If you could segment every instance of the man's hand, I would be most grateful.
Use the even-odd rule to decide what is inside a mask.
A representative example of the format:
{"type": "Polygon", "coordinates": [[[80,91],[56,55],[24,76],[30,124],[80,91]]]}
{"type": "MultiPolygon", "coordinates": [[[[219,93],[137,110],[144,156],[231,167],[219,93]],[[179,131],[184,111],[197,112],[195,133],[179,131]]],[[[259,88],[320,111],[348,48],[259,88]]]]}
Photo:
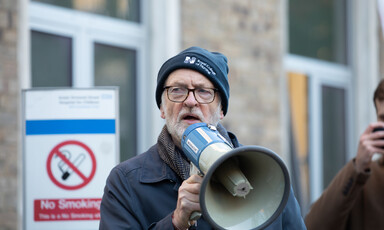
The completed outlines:
{"type": "Polygon", "coordinates": [[[177,207],[173,214],[173,218],[172,222],[175,227],[180,230],[187,229],[191,224],[189,219],[193,211],[200,211],[199,195],[202,181],[202,177],[198,175],[193,175],[183,182],[179,189],[178,194],[177,207]]]}
{"type": "Polygon", "coordinates": [[[373,132],[374,128],[384,127],[384,122],[377,122],[369,125],[362,135],[360,137],[356,159],[355,164],[356,168],[358,172],[364,172],[370,169],[370,166],[372,159],[373,154],[378,153],[384,155],[384,131],[373,132]]]}

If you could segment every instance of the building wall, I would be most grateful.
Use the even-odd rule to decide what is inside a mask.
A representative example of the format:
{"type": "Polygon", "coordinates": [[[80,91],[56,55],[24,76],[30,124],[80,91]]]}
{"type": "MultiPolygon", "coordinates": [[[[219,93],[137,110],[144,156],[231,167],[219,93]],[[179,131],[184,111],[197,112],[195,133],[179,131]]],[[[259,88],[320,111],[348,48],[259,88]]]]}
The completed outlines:
{"type": "MultiPolygon", "coordinates": [[[[383,32],[384,25],[381,25],[379,20],[379,27],[378,31],[379,43],[379,73],[380,79],[384,79],[384,30],[383,32]]],[[[383,16],[384,18],[384,15],[383,16]]],[[[383,22],[384,24],[384,21],[383,22]]]]}
{"type": "Polygon", "coordinates": [[[18,128],[19,92],[19,83],[17,69],[18,64],[17,59],[18,23],[18,1],[10,0],[0,0],[0,229],[4,230],[17,229],[17,220],[18,192],[20,188],[18,188],[18,140],[19,135],[18,128]]]}
{"type": "Polygon", "coordinates": [[[183,49],[194,45],[203,47],[212,51],[220,51],[227,56],[229,63],[229,79],[231,90],[228,113],[222,122],[225,127],[236,134],[243,145],[262,145],[280,154],[282,149],[281,133],[282,125],[280,117],[280,102],[281,94],[280,85],[283,67],[282,62],[283,49],[282,20],[281,8],[284,1],[276,0],[267,1],[259,0],[246,0],[242,1],[222,0],[219,5],[215,0],[200,1],[198,5],[194,0],[182,0],[181,5],[181,37],[183,49]]]}
{"type": "MultiPolygon", "coordinates": [[[[280,154],[285,151],[281,134],[284,127],[282,116],[281,98],[284,98],[281,84],[284,77],[282,59],[284,52],[284,16],[281,9],[284,9],[285,0],[245,0],[241,1],[231,0],[221,0],[219,4],[216,0],[195,1],[191,0],[181,0],[180,4],[181,34],[181,48],[186,48],[193,45],[204,47],[209,50],[223,52],[229,58],[229,79],[231,87],[231,94],[228,115],[222,120],[225,127],[237,134],[242,144],[248,145],[253,144],[265,146],[280,154]]],[[[18,212],[18,194],[21,190],[18,172],[20,145],[18,141],[20,136],[19,129],[20,84],[17,70],[18,66],[17,50],[19,17],[18,5],[19,1],[11,0],[0,0],[0,230],[14,230],[18,228],[18,212]]],[[[384,79],[384,37],[380,35],[380,77],[384,79]]]]}

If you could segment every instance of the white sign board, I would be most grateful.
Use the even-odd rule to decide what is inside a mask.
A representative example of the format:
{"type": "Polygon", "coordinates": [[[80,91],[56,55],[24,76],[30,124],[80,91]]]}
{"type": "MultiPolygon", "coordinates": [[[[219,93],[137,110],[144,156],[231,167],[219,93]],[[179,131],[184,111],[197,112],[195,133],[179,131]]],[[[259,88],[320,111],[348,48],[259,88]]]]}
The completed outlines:
{"type": "Polygon", "coordinates": [[[23,90],[22,94],[23,120],[23,229],[30,230],[93,230],[98,229],[100,217],[100,204],[106,179],[110,171],[118,162],[119,145],[118,124],[118,89],[114,87],[104,88],[89,89],[55,88],[23,90]]]}

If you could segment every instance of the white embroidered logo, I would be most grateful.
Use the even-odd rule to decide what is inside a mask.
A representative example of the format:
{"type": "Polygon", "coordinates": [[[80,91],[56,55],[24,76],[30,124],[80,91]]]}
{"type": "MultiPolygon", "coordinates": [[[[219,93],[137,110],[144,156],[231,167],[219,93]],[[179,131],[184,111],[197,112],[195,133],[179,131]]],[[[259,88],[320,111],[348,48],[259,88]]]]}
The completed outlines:
{"type": "Polygon", "coordinates": [[[186,56],[184,62],[184,63],[191,64],[195,64],[197,66],[201,66],[199,67],[206,71],[209,75],[211,74],[216,75],[216,73],[213,69],[212,67],[211,67],[206,63],[200,60],[195,57],[186,56]]]}
{"type": "Polygon", "coordinates": [[[190,58],[192,57],[186,56],[185,61],[184,59],[184,63],[194,64],[196,60],[196,58],[194,57],[190,58]]]}

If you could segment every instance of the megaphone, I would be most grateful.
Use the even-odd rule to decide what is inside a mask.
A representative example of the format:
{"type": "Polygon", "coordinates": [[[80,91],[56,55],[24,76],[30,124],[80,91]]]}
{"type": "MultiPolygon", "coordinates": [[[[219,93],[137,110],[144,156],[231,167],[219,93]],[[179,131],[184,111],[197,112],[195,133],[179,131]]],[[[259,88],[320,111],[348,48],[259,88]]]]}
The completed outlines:
{"type": "Polygon", "coordinates": [[[283,210],[287,202],[290,192],[290,181],[288,171],[285,165],[278,155],[269,149],[259,146],[244,146],[235,148],[217,131],[216,127],[205,123],[196,123],[188,127],[183,134],[181,143],[183,151],[189,159],[199,170],[204,175],[199,196],[200,202],[201,212],[205,219],[216,229],[263,229],[272,223],[280,214],[283,210]]]}

